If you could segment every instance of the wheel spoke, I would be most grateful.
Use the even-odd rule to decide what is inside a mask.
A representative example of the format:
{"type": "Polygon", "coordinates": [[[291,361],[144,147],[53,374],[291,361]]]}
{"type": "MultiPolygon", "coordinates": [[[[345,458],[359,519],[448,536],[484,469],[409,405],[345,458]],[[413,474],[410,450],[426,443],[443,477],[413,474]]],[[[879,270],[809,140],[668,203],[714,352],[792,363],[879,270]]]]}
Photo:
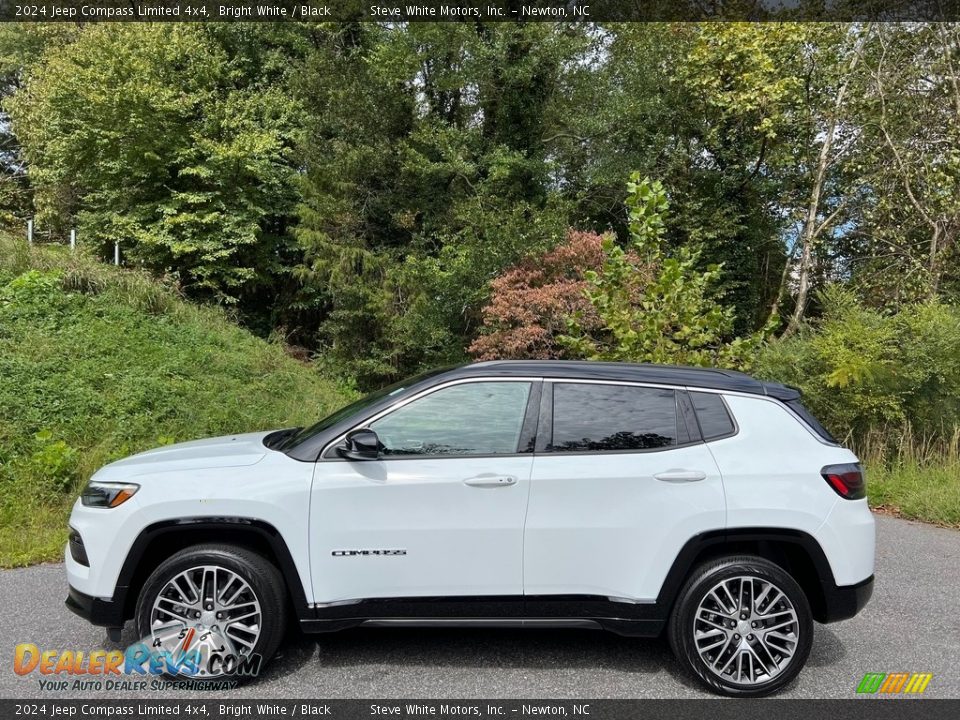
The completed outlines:
{"type": "Polygon", "coordinates": [[[240,616],[231,618],[226,621],[225,625],[232,625],[245,619],[259,615],[259,608],[253,611],[240,616]]]}
{"type": "Polygon", "coordinates": [[[195,583],[191,573],[187,572],[182,574],[181,576],[188,585],[193,595],[193,603],[200,603],[201,599],[201,590],[195,583]]]}
{"type": "Polygon", "coordinates": [[[751,657],[751,667],[754,667],[754,661],[759,664],[760,668],[763,672],[769,676],[769,671],[766,664],[765,664],[760,656],[757,652],[754,646],[748,644],[747,647],[749,653],[751,657]]]}
{"type": "Polygon", "coordinates": [[[760,608],[766,598],[775,587],[771,584],[766,582],[765,586],[759,596],[756,597],[754,603],[754,611],[756,614],[760,614],[760,608]]]}
{"type": "MultiPolygon", "coordinates": [[[[767,670],[768,675],[772,675],[779,671],[780,666],[780,662],[771,650],[765,640],[761,639],[753,649],[758,658],[767,670]],[[760,655],[761,650],[766,657],[765,661],[760,655]]],[[[785,654],[780,657],[786,657],[785,654]]]]}
{"type": "Polygon", "coordinates": [[[230,606],[244,590],[246,585],[238,576],[233,575],[224,587],[219,600],[219,604],[224,607],[230,606]],[[227,598],[227,592],[235,583],[236,588],[227,598]]]}
{"type": "Polygon", "coordinates": [[[714,614],[720,614],[730,618],[735,614],[736,608],[732,609],[732,610],[728,608],[726,602],[722,601],[715,590],[711,590],[707,597],[713,598],[719,610],[714,614]]]}
{"type": "Polygon", "coordinates": [[[721,635],[714,643],[706,645],[700,645],[699,648],[700,652],[706,652],[710,650],[718,647],[722,645],[726,644],[727,640],[726,636],[721,635]]]}
{"type": "Polygon", "coordinates": [[[728,634],[721,630],[711,630],[701,634],[697,637],[698,649],[702,652],[706,652],[710,650],[726,643],[728,638],[728,634]],[[716,639],[712,644],[706,645],[700,644],[703,642],[712,639],[716,639]]]}
{"type": "Polygon", "coordinates": [[[791,612],[789,613],[781,613],[782,615],[786,615],[788,616],[786,620],[776,623],[772,625],[764,626],[764,629],[768,632],[782,628],[790,625],[795,622],[795,615],[791,612]]]}
{"type": "Polygon", "coordinates": [[[175,609],[183,606],[179,603],[170,598],[161,597],[156,600],[155,610],[186,623],[190,622],[190,618],[186,615],[185,611],[175,609]]]}
{"type": "Polygon", "coordinates": [[[754,607],[753,596],[753,584],[750,578],[741,579],[741,598],[742,602],[741,607],[742,611],[749,614],[752,613],[754,607]]]}
{"type": "Polygon", "coordinates": [[[765,616],[769,614],[775,607],[781,598],[785,598],[784,594],[779,590],[777,590],[777,593],[769,603],[767,604],[766,609],[763,613],[757,613],[765,616]]]}
{"type": "Polygon", "coordinates": [[[730,638],[722,651],[718,654],[717,661],[712,666],[715,671],[721,676],[739,654],[736,651],[732,653],[726,663],[718,669],[717,668],[719,661],[723,658],[724,652],[729,644],[733,640],[730,638]]]}
{"type": "Polygon", "coordinates": [[[792,656],[796,645],[796,638],[791,637],[777,633],[766,633],[764,637],[765,646],[774,650],[786,656],[792,656]]]}
{"type": "Polygon", "coordinates": [[[169,621],[167,622],[154,624],[151,628],[151,633],[154,639],[160,639],[162,644],[165,639],[173,637],[178,637],[183,631],[186,626],[182,622],[176,621],[169,621]]]}
{"type": "Polygon", "coordinates": [[[729,612],[731,614],[738,612],[740,608],[739,601],[739,592],[735,597],[730,591],[726,584],[721,584],[718,589],[722,590],[727,596],[729,600],[729,607],[732,608],[729,612]]]}
{"type": "Polygon", "coordinates": [[[251,649],[255,646],[255,643],[231,633],[232,627],[225,630],[225,636],[229,637],[232,640],[240,643],[251,649]]]}
{"type": "Polygon", "coordinates": [[[205,568],[202,573],[201,578],[201,604],[205,604],[210,596],[210,591],[212,583],[210,577],[211,573],[210,569],[205,568]]]}
{"type": "MultiPolygon", "coordinates": [[[[716,629],[722,631],[726,632],[728,628],[721,623],[719,623],[701,615],[698,619],[699,621],[716,629]]],[[[707,615],[713,614],[702,610],[702,612],[707,615]]]]}

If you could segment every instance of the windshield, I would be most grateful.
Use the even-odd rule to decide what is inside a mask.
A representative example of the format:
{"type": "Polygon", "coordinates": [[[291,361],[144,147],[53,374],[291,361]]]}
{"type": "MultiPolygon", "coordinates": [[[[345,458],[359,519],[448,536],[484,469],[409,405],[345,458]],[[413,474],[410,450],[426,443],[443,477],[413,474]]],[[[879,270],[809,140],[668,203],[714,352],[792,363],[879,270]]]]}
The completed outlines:
{"type": "Polygon", "coordinates": [[[439,368],[403,380],[375,391],[332,413],[315,424],[303,429],[287,438],[277,449],[283,451],[292,448],[348,418],[390,396],[399,394],[408,388],[425,379],[445,371],[449,368],[439,368]]]}

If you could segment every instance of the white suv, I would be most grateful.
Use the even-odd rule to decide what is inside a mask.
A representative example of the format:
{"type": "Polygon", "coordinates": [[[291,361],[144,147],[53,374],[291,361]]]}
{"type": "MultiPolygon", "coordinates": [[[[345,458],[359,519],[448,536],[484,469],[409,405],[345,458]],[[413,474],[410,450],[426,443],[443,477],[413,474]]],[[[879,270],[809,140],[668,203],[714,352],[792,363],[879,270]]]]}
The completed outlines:
{"type": "Polygon", "coordinates": [[[858,458],[836,443],[802,405],[797,390],[730,371],[648,365],[547,361],[496,361],[428,373],[369,395],[310,427],[239,435],[166,446],[115,462],[96,472],[72,511],[66,559],[70,608],[119,638],[119,628],[132,617],[142,637],[174,656],[189,646],[200,655],[199,676],[218,677],[234,666],[223,658],[271,658],[291,613],[307,633],[369,625],[466,624],[597,627],[633,637],[666,634],[682,665],[715,691],[740,696],[772,693],[796,676],[810,653],[814,621],[829,622],[852,617],[869,601],[873,583],[875,532],[858,458]]]}

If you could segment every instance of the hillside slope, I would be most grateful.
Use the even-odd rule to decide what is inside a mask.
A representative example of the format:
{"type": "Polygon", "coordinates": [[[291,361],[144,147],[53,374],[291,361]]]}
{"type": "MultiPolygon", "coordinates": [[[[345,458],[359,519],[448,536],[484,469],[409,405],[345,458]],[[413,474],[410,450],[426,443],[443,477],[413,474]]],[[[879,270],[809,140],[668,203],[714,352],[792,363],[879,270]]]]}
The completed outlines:
{"type": "Polygon", "coordinates": [[[60,557],[66,537],[66,521],[70,506],[89,475],[106,462],[150,447],[204,436],[308,424],[348,401],[348,393],[322,377],[314,368],[288,357],[281,347],[265,342],[232,323],[222,311],[181,301],[173,291],[139,272],[116,269],[59,249],[27,249],[22,241],[0,238],[0,566],[21,565],[60,557]]]}

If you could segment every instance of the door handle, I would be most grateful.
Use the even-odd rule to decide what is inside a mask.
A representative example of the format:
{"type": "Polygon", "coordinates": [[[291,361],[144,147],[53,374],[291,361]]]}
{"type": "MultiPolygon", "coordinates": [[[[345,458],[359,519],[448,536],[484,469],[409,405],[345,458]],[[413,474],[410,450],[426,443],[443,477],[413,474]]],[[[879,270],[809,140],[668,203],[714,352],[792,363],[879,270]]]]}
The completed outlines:
{"type": "Polygon", "coordinates": [[[489,488],[496,487],[505,487],[517,484],[517,478],[513,476],[485,474],[463,479],[463,484],[473,487],[485,487],[489,488]]]}
{"type": "Polygon", "coordinates": [[[700,481],[706,479],[706,473],[697,470],[677,469],[672,469],[654,474],[654,478],[661,481],[676,483],[700,481]]]}

